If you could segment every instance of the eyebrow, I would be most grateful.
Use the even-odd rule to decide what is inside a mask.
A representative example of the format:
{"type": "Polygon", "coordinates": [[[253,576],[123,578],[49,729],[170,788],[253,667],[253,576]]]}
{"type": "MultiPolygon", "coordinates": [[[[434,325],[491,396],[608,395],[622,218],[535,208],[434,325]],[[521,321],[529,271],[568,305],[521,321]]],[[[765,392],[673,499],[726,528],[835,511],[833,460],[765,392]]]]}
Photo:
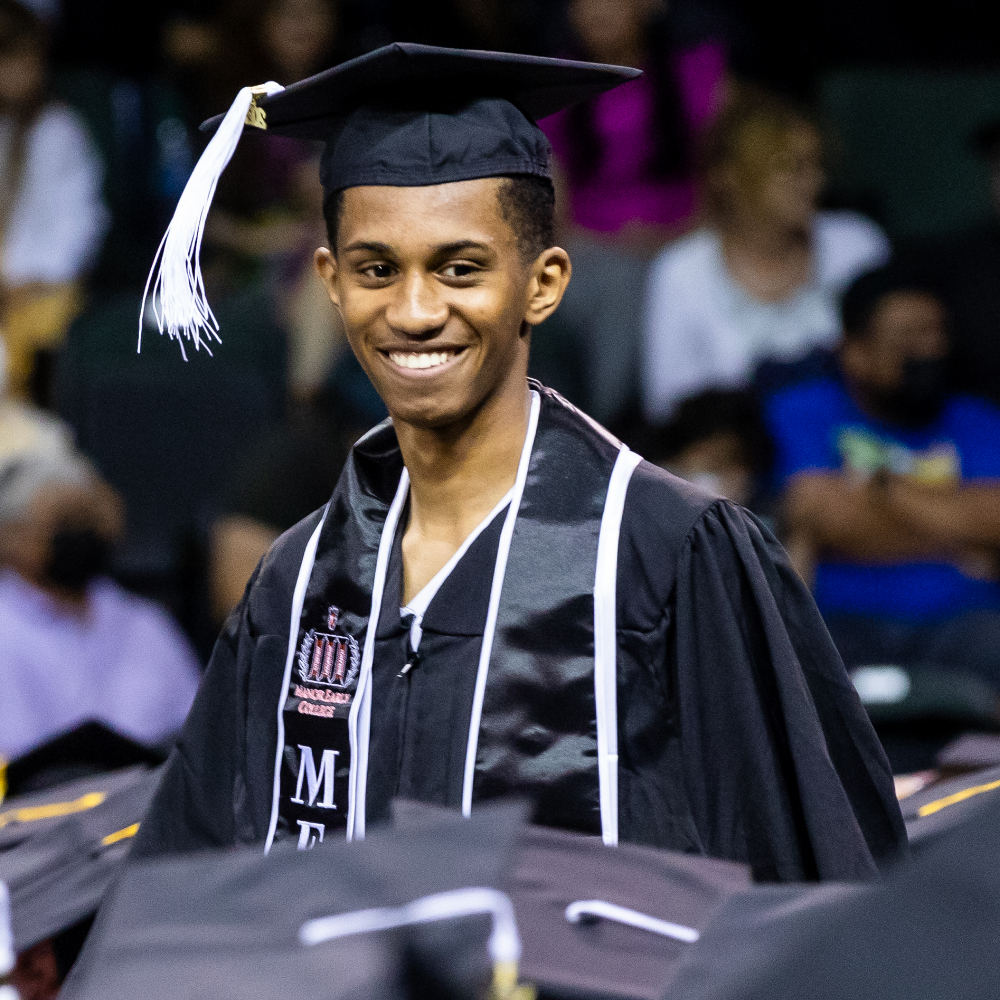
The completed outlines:
{"type": "MultiPolygon", "coordinates": [[[[450,256],[463,251],[476,250],[492,253],[492,249],[488,244],[473,240],[461,240],[434,246],[432,256],[437,259],[450,256]]],[[[381,256],[391,257],[395,256],[393,248],[388,244],[376,241],[356,241],[343,248],[344,253],[362,251],[381,256]]]]}
{"type": "Polygon", "coordinates": [[[343,248],[344,253],[359,251],[365,251],[374,254],[384,256],[393,256],[392,248],[386,243],[379,242],[357,241],[343,248]]]}
{"type": "Polygon", "coordinates": [[[462,240],[449,243],[437,245],[434,249],[434,255],[440,257],[449,256],[465,250],[478,250],[486,252],[493,252],[491,247],[487,244],[473,240],[462,240]]]}

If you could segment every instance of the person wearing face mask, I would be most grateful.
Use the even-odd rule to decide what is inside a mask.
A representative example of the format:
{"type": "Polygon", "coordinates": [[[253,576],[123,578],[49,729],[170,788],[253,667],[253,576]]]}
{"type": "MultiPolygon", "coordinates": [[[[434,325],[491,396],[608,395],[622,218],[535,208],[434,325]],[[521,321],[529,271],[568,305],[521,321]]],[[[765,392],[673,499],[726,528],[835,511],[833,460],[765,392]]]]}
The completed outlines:
{"type": "Polygon", "coordinates": [[[709,388],[738,389],[748,386],[762,361],[796,362],[815,349],[834,348],[839,334],[837,297],[855,276],[888,260],[891,248],[877,225],[853,212],[817,211],[824,180],[822,136],[806,110],[778,95],[743,84],[710,129],[701,152],[701,177],[705,225],[667,247],[651,265],[647,289],[642,381],[643,409],[652,422],[667,420],[681,400],[709,388]]]}
{"type": "Polygon", "coordinates": [[[0,757],[11,759],[87,719],[98,719],[138,741],[156,745],[169,739],[180,726],[195,694],[200,672],[194,653],[177,625],[160,606],[127,592],[106,575],[112,543],[123,527],[121,502],[81,456],[67,450],[26,451],[8,455],[0,464],[0,748],[0,757]]]}
{"type": "Polygon", "coordinates": [[[1000,411],[985,401],[952,393],[948,385],[948,314],[939,293],[927,277],[900,263],[862,275],[847,291],[842,302],[843,340],[839,353],[840,378],[808,382],[776,394],[769,404],[769,423],[777,445],[777,467],[783,486],[791,556],[800,572],[814,583],[816,601],[848,666],[869,663],[934,664],[976,673],[1000,687],[1000,411]]]}

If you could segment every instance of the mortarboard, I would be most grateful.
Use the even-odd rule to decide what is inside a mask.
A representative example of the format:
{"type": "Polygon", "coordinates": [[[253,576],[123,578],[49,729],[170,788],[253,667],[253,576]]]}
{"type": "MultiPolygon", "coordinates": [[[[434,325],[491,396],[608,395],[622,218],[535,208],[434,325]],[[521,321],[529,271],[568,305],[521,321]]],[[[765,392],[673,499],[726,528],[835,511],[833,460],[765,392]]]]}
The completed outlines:
{"type": "Polygon", "coordinates": [[[6,800],[0,808],[0,881],[6,882],[9,891],[14,942],[18,952],[57,935],[95,912],[108,886],[119,869],[159,781],[160,772],[140,766],[106,775],[87,778],[31,795],[6,800]]]}
{"type": "Polygon", "coordinates": [[[871,997],[880,1000],[933,1000],[942,997],[970,1000],[996,995],[996,947],[1000,926],[1000,798],[983,797],[961,823],[942,833],[910,860],[897,866],[884,881],[865,885],[759,886],[726,902],[697,945],[692,946],[665,1000],[839,1000],[871,997]]]}
{"type": "Polygon", "coordinates": [[[21,796],[88,776],[99,775],[140,764],[155,766],[166,760],[166,754],[159,749],[138,742],[98,721],[91,720],[60,734],[9,762],[5,769],[5,796],[21,796]]]}
{"type": "Polygon", "coordinates": [[[144,861],[129,866],[105,907],[80,971],[66,995],[71,1000],[110,995],[243,997],[250,981],[261,996],[280,989],[289,995],[308,995],[334,971],[359,995],[481,996],[491,964],[520,950],[520,975],[543,995],[570,998],[658,998],[684,953],[728,897],[749,888],[749,875],[744,866],[628,845],[608,848],[595,838],[524,825],[521,808],[495,804],[465,819],[449,811],[407,807],[393,829],[374,829],[364,841],[320,844],[305,853],[280,844],[270,855],[245,851],[144,861]]]}
{"type": "Polygon", "coordinates": [[[641,74],[630,68],[524,55],[452,49],[395,42],[283,89],[274,82],[242,90],[228,112],[203,126],[216,132],[192,173],[154,263],[147,288],[160,331],[191,340],[197,350],[219,332],[206,299],[198,262],[204,225],[218,179],[233,154],[245,124],[275,134],[324,142],[320,171],[326,196],[348,187],[362,185],[419,186],[506,175],[549,176],[549,144],[535,123],[541,118],[599,94],[641,74]]]}
{"type": "Polygon", "coordinates": [[[981,806],[984,800],[993,799],[1000,801],[1000,766],[998,766],[934,784],[902,800],[901,808],[911,849],[922,853],[928,845],[967,821],[981,806]]]}
{"type": "Polygon", "coordinates": [[[518,944],[498,885],[502,884],[524,811],[520,806],[484,808],[468,820],[450,817],[405,831],[373,830],[364,841],[323,843],[301,853],[283,843],[269,853],[248,849],[145,860],[129,865],[109,896],[87,948],[62,995],[70,1000],[114,996],[225,1000],[255,996],[321,996],[328,1000],[344,997],[481,996],[491,982],[491,944],[499,928],[508,932],[499,952],[518,944]],[[471,891],[485,894],[478,906],[468,904],[471,891]],[[419,919],[436,907],[438,919],[419,919]]]}

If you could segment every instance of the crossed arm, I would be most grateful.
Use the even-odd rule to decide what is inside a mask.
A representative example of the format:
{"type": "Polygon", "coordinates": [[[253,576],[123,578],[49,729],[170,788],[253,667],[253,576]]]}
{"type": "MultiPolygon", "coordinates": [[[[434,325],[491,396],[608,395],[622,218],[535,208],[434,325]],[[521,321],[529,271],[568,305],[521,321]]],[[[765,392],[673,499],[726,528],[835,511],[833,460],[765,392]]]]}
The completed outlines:
{"type": "Polygon", "coordinates": [[[877,563],[927,559],[951,561],[973,576],[993,572],[992,560],[1000,548],[1000,480],[986,479],[960,484],[922,484],[904,476],[880,475],[865,481],[841,473],[809,472],[794,476],[786,494],[786,515],[789,527],[789,553],[800,574],[808,580],[812,574],[812,563],[818,555],[877,563]]]}

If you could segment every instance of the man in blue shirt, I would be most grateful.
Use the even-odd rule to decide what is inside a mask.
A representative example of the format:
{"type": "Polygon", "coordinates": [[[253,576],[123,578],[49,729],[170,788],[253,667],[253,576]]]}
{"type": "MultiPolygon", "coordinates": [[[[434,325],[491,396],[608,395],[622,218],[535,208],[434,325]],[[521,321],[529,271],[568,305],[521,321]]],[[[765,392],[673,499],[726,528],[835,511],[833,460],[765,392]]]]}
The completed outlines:
{"type": "Polygon", "coordinates": [[[776,394],[768,408],[769,425],[777,444],[777,470],[784,492],[790,551],[799,573],[814,583],[816,600],[848,665],[868,662],[933,663],[966,669],[1000,682],[1000,410],[981,400],[947,392],[948,333],[946,308],[930,284],[896,264],[859,277],[843,300],[844,337],[839,356],[840,378],[811,381],[776,394]]]}

